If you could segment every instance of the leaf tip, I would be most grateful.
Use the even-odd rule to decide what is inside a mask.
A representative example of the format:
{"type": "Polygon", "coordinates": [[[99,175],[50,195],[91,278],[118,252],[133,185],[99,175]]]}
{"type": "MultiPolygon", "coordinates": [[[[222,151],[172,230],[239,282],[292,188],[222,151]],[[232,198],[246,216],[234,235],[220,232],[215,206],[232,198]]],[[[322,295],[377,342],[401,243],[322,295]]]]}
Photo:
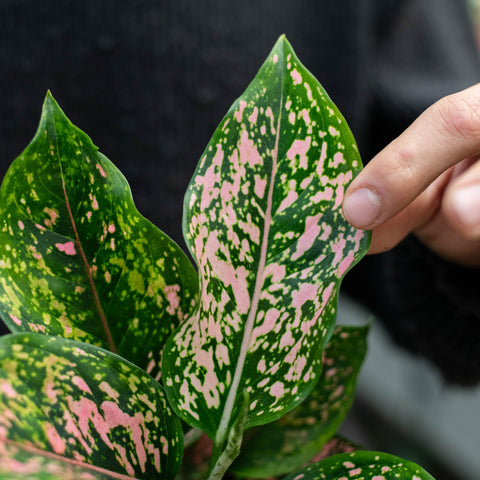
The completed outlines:
{"type": "Polygon", "coordinates": [[[45,113],[50,112],[53,110],[59,110],[60,108],[58,104],[54,98],[50,90],[51,89],[48,89],[45,96],[43,108],[43,112],[45,113]]]}

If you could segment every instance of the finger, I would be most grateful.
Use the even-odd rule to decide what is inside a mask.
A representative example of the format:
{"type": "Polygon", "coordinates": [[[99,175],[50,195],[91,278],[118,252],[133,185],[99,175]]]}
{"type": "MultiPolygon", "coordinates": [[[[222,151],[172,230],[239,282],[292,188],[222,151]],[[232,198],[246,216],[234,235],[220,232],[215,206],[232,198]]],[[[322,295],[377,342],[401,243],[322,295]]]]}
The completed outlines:
{"type": "Polygon", "coordinates": [[[480,239],[480,161],[477,160],[472,166],[452,181],[446,190],[444,197],[442,206],[445,216],[454,229],[463,236],[470,239],[480,239]]]}
{"type": "Polygon", "coordinates": [[[371,245],[368,253],[372,254],[384,252],[392,248],[405,238],[411,232],[421,229],[424,224],[428,224],[430,220],[436,215],[440,208],[444,189],[449,180],[451,172],[446,171],[438,178],[410,204],[405,208],[382,224],[373,229],[371,245]]]}
{"type": "Polygon", "coordinates": [[[346,193],[343,207],[346,219],[357,228],[370,229],[381,224],[401,211],[423,191],[443,172],[463,159],[474,155],[480,152],[480,84],[461,92],[441,99],[427,110],[406,130],[370,161],[365,168],[352,183],[346,193]]]}

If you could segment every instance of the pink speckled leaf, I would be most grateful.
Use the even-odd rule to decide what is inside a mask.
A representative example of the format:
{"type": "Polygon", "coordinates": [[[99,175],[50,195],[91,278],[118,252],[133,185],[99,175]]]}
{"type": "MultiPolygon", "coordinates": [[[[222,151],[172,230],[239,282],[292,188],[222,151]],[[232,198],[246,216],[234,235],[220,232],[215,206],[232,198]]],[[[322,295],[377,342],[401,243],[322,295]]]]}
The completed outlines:
{"type": "Polygon", "coordinates": [[[98,467],[96,471],[121,479],[127,477],[148,480],[157,478],[173,479],[180,466],[183,447],[183,437],[180,423],[168,404],[162,387],[144,371],[116,355],[95,346],[58,337],[28,333],[10,335],[0,338],[0,442],[32,451],[43,451],[45,455],[70,465],[76,465],[87,468],[98,467]]]}
{"type": "Polygon", "coordinates": [[[366,451],[360,450],[350,453],[335,455],[291,474],[283,478],[283,480],[348,480],[436,480],[422,468],[414,463],[386,453],[366,451]]]}
{"type": "Polygon", "coordinates": [[[13,331],[30,331],[71,338],[104,347],[127,358],[158,378],[162,351],[166,340],[172,331],[191,310],[198,288],[198,280],[193,266],[178,246],[139,213],[136,209],[126,180],[114,165],[98,151],[86,134],[71,124],[49,92],[46,97],[37,133],[25,150],[11,165],[0,190],[0,315],[13,331]]]}
{"type": "Polygon", "coordinates": [[[201,280],[201,296],[198,312],[181,325],[167,343],[163,369],[168,395],[175,410],[188,423],[204,430],[219,445],[223,444],[239,413],[246,393],[250,403],[245,428],[273,421],[302,401],[317,382],[322,361],[322,351],[334,327],[338,287],[346,271],[366,253],[370,235],[352,228],[343,218],[341,204],[345,188],[360,169],[361,163],[354,139],[344,119],[318,82],[300,63],[286,39],[281,37],[248,89],[234,104],[221,123],[202,156],[186,194],[184,206],[184,232],[188,246],[197,263],[201,280]]]}

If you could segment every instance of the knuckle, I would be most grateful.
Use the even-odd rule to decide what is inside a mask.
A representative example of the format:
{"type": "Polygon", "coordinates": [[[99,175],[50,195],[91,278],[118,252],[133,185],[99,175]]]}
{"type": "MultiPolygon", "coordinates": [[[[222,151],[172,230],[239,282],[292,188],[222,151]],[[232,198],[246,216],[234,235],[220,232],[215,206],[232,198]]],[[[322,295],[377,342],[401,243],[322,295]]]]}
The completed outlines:
{"type": "Polygon", "coordinates": [[[458,95],[451,95],[439,100],[436,105],[437,112],[444,128],[448,134],[464,138],[476,137],[480,135],[480,99],[458,95]]]}
{"type": "Polygon", "coordinates": [[[403,182],[409,182],[415,180],[417,175],[414,164],[415,156],[413,151],[406,148],[402,148],[397,150],[391,159],[392,168],[397,178],[401,178],[403,182]]]}

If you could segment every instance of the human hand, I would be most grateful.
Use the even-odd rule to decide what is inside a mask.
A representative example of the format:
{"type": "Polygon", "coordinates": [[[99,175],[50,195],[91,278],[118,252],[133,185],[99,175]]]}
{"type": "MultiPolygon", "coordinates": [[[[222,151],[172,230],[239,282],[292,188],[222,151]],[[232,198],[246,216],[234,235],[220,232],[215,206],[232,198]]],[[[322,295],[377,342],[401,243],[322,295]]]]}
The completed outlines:
{"type": "Polygon", "coordinates": [[[447,259],[469,266],[480,266],[480,83],[470,88],[440,100],[429,108],[406,130],[373,158],[347,189],[343,205],[344,215],[351,224],[360,229],[372,229],[372,243],[369,253],[377,253],[391,249],[409,233],[415,234],[419,240],[433,251],[447,259]]]}

